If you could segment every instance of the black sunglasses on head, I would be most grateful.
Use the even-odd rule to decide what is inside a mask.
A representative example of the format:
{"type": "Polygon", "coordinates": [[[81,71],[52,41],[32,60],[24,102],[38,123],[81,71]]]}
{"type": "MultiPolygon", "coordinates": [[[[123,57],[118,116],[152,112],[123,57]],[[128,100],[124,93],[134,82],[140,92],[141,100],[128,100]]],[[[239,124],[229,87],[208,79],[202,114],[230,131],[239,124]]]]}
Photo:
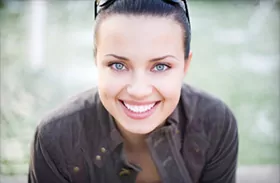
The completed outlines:
{"type": "MultiPolygon", "coordinates": [[[[95,13],[94,19],[95,19],[100,9],[105,8],[105,9],[107,8],[117,0],[95,0],[95,5],[94,9],[95,13]]],[[[170,4],[179,4],[183,9],[186,13],[187,19],[190,26],[190,21],[188,8],[186,0],[161,0],[163,1],[170,4]]]]}

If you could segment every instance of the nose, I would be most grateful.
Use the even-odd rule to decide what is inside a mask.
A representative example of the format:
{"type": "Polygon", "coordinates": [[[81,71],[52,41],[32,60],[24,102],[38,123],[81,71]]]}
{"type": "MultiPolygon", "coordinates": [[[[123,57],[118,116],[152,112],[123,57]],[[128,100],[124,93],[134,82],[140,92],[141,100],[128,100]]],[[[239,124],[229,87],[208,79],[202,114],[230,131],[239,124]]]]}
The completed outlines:
{"type": "Polygon", "coordinates": [[[139,76],[134,76],[132,80],[131,81],[131,85],[130,83],[127,87],[127,91],[130,96],[136,99],[143,99],[152,94],[153,90],[152,86],[151,86],[148,81],[150,81],[144,77],[146,76],[142,76],[138,75],[139,76]]]}

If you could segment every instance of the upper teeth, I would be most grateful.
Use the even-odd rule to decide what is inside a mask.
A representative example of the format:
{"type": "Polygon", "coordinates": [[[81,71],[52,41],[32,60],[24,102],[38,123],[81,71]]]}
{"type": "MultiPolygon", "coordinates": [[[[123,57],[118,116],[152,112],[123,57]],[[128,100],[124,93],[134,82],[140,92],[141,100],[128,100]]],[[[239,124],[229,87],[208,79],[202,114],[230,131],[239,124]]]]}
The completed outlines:
{"type": "Polygon", "coordinates": [[[134,112],[140,113],[145,112],[151,109],[155,104],[156,103],[154,103],[147,105],[131,105],[124,102],[124,105],[130,110],[134,112]]]}

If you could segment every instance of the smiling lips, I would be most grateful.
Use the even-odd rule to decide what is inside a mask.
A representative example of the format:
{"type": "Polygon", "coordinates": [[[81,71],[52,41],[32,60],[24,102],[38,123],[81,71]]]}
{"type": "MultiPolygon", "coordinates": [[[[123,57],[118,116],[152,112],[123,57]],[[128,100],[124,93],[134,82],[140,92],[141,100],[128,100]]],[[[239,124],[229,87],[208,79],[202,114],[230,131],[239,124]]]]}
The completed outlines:
{"type": "Polygon", "coordinates": [[[133,112],[137,113],[141,113],[146,112],[152,108],[155,104],[156,103],[154,103],[147,105],[131,105],[127,103],[124,102],[124,104],[127,108],[133,112]]]}
{"type": "Polygon", "coordinates": [[[155,102],[143,104],[132,104],[122,101],[121,101],[125,114],[129,117],[133,119],[138,119],[136,120],[143,119],[144,119],[152,115],[155,110],[157,105],[160,102],[155,102]]]}

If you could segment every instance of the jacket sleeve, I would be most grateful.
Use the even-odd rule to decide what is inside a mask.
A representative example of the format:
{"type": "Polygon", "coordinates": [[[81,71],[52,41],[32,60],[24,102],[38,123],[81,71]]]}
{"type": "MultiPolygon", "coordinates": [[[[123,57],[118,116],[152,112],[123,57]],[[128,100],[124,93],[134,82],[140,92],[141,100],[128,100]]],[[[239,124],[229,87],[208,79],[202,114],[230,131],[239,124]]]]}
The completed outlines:
{"type": "Polygon", "coordinates": [[[44,144],[44,142],[48,140],[45,136],[45,138],[41,136],[40,132],[37,127],[33,141],[31,145],[30,158],[28,176],[28,183],[68,183],[67,179],[60,173],[57,167],[49,153],[50,149],[47,148],[44,144]]]}
{"type": "Polygon", "coordinates": [[[220,120],[220,123],[212,136],[212,143],[213,147],[209,153],[209,158],[203,172],[200,183],[236,183],[236,173],[238,157],[238,134],[237,121],[232,113],[229,108],[225,107],[225,110],[223,120],[220,120]]]}

